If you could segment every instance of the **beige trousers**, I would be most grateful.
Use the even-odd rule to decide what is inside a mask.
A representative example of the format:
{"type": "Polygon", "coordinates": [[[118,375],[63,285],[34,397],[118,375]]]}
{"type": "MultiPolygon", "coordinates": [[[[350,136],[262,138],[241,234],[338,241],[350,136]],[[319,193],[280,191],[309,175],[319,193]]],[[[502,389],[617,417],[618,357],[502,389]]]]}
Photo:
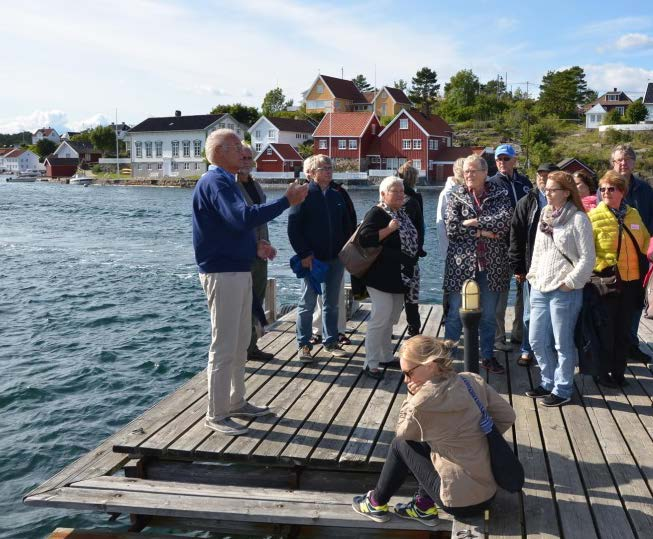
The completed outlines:
{"type": "Polygon", "coordinates": [[[245,405],[245,365],[247,358],[247,348],[251,337],[252,281],[250,272],[229,272],[200,274],[200,280],[206,296],[210,314],[212,331],[208,357],[208,402],[207,419],[216,421],[229,417],[231,412],[245,405]]]}

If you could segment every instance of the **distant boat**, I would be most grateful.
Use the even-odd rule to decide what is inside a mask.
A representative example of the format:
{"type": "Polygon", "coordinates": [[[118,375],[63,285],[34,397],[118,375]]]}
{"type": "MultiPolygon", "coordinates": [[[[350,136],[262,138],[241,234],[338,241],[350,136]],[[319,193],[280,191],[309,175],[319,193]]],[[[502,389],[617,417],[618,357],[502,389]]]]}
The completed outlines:
{"type": "Polygon", "coordinates": [[[29,183],[36,182],[36,176],[17,176],[15,177],[7,177],[5,181],[8,183],[29,183]]]}
{"type": "Polygon", "coordinates": [[[70,186],[71,185],[81,185],[86,186],[92,183],[93,180],[94,179],[79,173],[71,177],[69,181],[70,186]]]}

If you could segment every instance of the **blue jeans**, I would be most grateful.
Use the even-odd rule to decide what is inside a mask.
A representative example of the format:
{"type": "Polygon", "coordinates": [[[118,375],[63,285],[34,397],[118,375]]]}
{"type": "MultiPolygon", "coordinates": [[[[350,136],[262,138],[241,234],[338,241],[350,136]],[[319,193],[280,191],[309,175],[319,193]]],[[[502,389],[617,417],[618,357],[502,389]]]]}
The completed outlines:
{"type": "MultiPolygon", "coordinates": [[[[480,270],[476,275],[476,280],[480,289],[480,306],[482,311],[479,329],[481,359],[491,359],[494,355],[494,340],[496,325],[496,319],[495,312],[500,293],[497,291],[490,291],[488,287],[487,276],[486,272],[480,270]]],[[[461,291],[450,291],[448,296],[449,300],[449,306],[447,316],[445,323],[445,338],[458,341],[462,331],[462,322],[460,317],[459,310],[462,304],[461,291]]]]}
{"type": "Polygon", "coordinates": [[[532,350],[529,339],[530,313],[530,285],[528,281],[524,281],[522,289],[523,307],[523,325],[524,327],[520,351],[522,356],[526,356],[528,354],[532,354],[532,350]]]}
{"type": "Polygon", "coordinates": [[[577,356],[577,352],[574,340],[574,331],[578,315],[582,306],[583,294],[582,289],[574,290],[567,292],[559,290],[543,293],[531,287],[530,294],[531,313],[529,335],[530,343],[541,371],[541,386],[561,398],[570,398],[573,392],[573,379],[577,356]]]}
{"type": "MultiPolygon", "coordinates": [[[[322,285],[323,307],[323,328],[324,344],[328,345],[338,342],[338,299],[344,272],[344,268],[341,262],[337,259],[323,262],[329,266],[325,281],[322,285]]],[[[304,278],[302,285],[302,295],[298,306],[297,321],[297,337],[299,347],[310,346],[309,341],[312,334],[312,319],[317,300],[317,294],[304,278]]]]}

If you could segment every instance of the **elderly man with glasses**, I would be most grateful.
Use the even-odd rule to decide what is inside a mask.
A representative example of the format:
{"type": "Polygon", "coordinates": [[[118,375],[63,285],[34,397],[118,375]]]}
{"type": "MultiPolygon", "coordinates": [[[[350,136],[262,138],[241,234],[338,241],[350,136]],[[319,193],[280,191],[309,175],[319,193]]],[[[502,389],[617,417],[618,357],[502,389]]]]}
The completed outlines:
{"type": "Polygon", "coordinates": [[[205,153],[211,165],[197,183],[193,193],[192,213],[193,219],[193,244],[202,286],[206,295],[211,318],[212,334],[208,357],[208,407],[205,424],[210,429],[232,436],[243,434],[248,430],[246,426],[233,420],[232,417],[253,418],[271,413],[270,408],[255,406],[245,400],[245,364],[251,335],[252,289],[251,266],[256,255],[266,260],[275,254],[269,243],[257,241],[254,230],[279,215],[290,206],[300,204],[307,196],[307,188],[294,183],[289,186],[284,196],[272,202],[248,206],[236,183],[235,175],[243,166],[243,146],[235,132],[228,129],[217,129],[206,138],[205,153]]]}

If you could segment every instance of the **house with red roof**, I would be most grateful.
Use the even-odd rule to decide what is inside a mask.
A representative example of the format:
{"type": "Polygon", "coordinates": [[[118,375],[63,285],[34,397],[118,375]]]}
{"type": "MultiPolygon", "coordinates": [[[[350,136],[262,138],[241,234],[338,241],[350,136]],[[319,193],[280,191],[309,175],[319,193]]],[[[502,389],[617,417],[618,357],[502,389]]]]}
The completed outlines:
{"type": "Polygon", "coordinates": [[[289,144],[297,149],[301,143],[302,144],[312,139],[312,134],[316,126],[315,124],[303,119],[299,119],[272,117],[261,116],[248,130],[251,136],[251,145],[255,153],[260,153],[266,144],[271,143],[289,144]]]}
{"type": "Polygon", "coordinates": [[[314,113],[319,112],[323,113],[332,112],[365,111],[371,111],[373,107],[371,103],[373,96],[368,93],[367,97],[361,93],[354,83],[350,80],[333,77],[325,75],[319,75],[304,94],[304,99],[306,106],[306,112],[314,113]]]}
{"type": "Polygon", "coordinates": [[[574,174],[576,172],[581,171],[586,173],[593,177],[596,177],[596,172],[590,167],[579,159],[575,158],[567,158],[560,161],[557,165],[560,170],[566,172],[570,174],[574,174]]]}
{"type": "Polygon", "coordinates": [[[318,125],[313,134],[314,148],[314,154],[322,154],[330,156],[334,160],[334,165],[337,165],[337,161],[342,159],[351,160],[357,160],[359,164],[359,171],[367,171],[367,156],[371,146],[375,143],[381,130],[379,119],[374,112],[343,112],[327,113],[318,125]]]}
{"type": "Polygon", "coordinates": [[[275,143],[267,143],[255,158],[257,172],[293,172],[302,170],[303,160],[295,148],[289,144],[275,143]]]}
{"type": "Polygon", "coordinates": [[[5,152],[1,157],[2,161],[2,168],[10,172],[17,173],[21,173],[29,171],[36,171],[42,169],[42,167],[39,162],[39,157],[30,150],[19,148],[12,148],[9,152],[5,152]]]}
{"type": "Polygon", "coordinates": [[[32,136],[32,144],[35,144],[41,140],[46,139],[50,140],[56,144],[59,144],[61,140],[60,136],[54,128],[49,127],[47,128],[42,128],[36,131],[32,136]]]}
{"type": "Polygon", "coordinates": [[[68,157],[56,157],[53,153],[45,159],[44,163],[46,171],[45,173],[48,178],[72,177],[77,171],[80,159],[68,157]]]}

